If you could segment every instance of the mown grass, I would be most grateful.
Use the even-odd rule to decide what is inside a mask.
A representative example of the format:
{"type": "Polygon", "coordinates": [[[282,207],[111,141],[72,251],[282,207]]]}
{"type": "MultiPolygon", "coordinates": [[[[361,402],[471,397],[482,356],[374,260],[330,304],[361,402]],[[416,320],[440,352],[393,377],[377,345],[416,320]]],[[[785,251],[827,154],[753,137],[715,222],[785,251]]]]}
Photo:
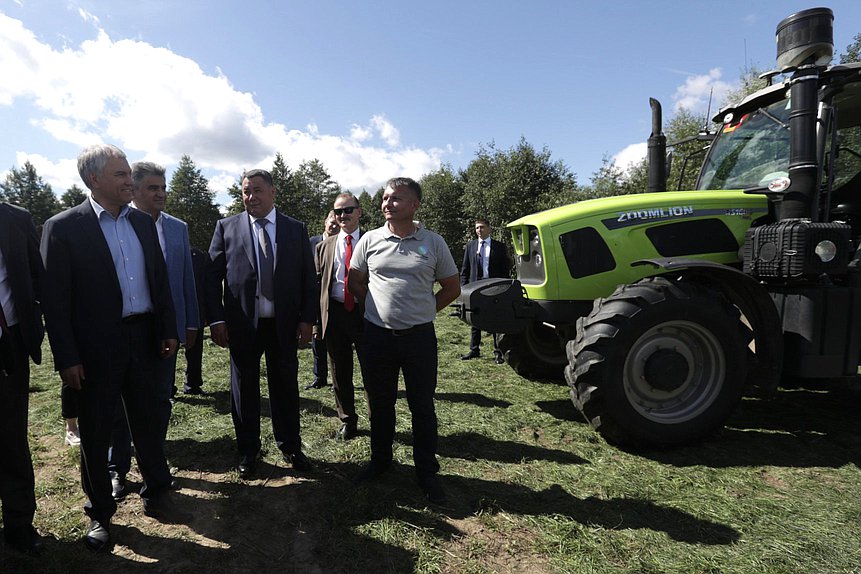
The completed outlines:
{"type": "MultiPolygon", "coordinates": [[[[122,549],[109,556],[92,556],[78,542],[84,527],[77,452],[62,446],[58,383],[49,363],[33,370],[31,401],[31,443],[37,471],[37,528],[52,538],[46,556],[37,560],[0,553],[0,571],[78,572],[93,571],[242,572],[246,571],[359,572],[818,573],[861,572],[861,443],[860,394],[804,389],[782,390],[771,399],[746,399],[722,434],[698,446],[655,452],[627,452],[606,444],[577,417],[564,386],[524,380],[489,358],[489,337],[485,341],[485,358],[467,362],[458,360],[468,345],[469,328],[443,313],[436,321],[441,352],[437,407],[440,424],[440,461],[450,504],[443,508],[428,506],[415,484],[412,469],[409,420],[405,399],[399,401],[395,470],[373,485],[354,487],[348,480],[370,456],[364,400],[359,399],[361,437],[346,443],[331,439],[338,426],[329,389],[302,392],[302,434],[306,453],[315,460],[315,471],[297,479],[281,462],[265,416],[263,423],[264,457],[260,479],[244,484],[236,474],[232,424],[229,416],[227,353],[208,345],[205,357],[205,397],[183,397],[175,404],[167,451],[180,482],[178,503],[196,514],[191,525],[165,526],[142,516],[138,499],[122,502],[114,535],[122,549]]],[[[300,385],[311,381],[310,351],[300,351],[300,385]]]]}

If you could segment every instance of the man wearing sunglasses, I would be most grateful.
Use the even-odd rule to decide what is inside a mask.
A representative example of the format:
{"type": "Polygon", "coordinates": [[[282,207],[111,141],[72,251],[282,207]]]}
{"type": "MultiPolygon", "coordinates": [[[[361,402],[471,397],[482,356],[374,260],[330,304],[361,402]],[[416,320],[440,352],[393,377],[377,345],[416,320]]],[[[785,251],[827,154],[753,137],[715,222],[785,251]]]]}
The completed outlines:
{"type": "Polygon", "coordinates": [[[331,367],[336,406],[341,425],[336,436],[344,441],[356,437],[358,420],[355,407],[353,376],[353,348],[361,362],[361,348],[364,308],[350,291],[348,282],[351,256],[354,248],[360,237],[359,222],[362,212],[357,199],[352,193],[342,193],[335,198],[333,212],[340,231],[335,235],[327,238],[317,245],[315,260],[320,286],[320,326],[316,335],[324,340],[331,367]]]}

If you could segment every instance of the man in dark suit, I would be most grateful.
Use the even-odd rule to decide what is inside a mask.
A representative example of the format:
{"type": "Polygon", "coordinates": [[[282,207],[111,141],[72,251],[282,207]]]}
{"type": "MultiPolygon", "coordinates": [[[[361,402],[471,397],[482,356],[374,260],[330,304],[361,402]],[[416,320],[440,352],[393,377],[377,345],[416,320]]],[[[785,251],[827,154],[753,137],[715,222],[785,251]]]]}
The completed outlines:
{"type": "Polygon", "coordinates": [[[39,554],[44,544],[32,524],[36,506],[34,490],[34,474],[27,437],[29,388],[29,357],[38,365],[41,361],[41,344],[44,334],[39,303],[42,269],[38,248],[38,237],[30,214],[24,209],[0,202],[0,492],[6,545],[28,554],[39,554]]]}
{"type": "Polygon", "coordinates": [[[202,364],[203,348],[203,327],[206,323],[205,316],[205,292],[204,287],[206,267],[209,261],[208,252],[192,247],[191,252],[193,274],[196,288],[200,326],[197,335],[192,345],[186,344],[184,352],[186,363],[185,381],[183,389],[185,394],[194,395],[203,394],[202,364]]]}
{"type": "MultiPolygon", "coordinates": [[[[318,327],[314,334],[312,344],[314,382],[305,386],[305,390],[318,389],[327,386],[328,372],[326,344],[318,327]]],[[[310,242],[312,249],[312,253],[315,253],[317,246],[325,239],[330,236],[337,234],[340,228],[335,218],[334,212],[330,211],[325,220],[323,234],[312,236],[310,242]]],[[[319,286],[320,279],[318,269],[318,274],[317,281],[319,286]]]]}
{"type": "Polygon", "coordinates": [[[314,263],[305,224],[274,209],[275,188],[270,172],[256,169],[246,173],[242,181],[242,198],[247,211],[218,221],[210,246],[206,285],[207,317],[213,342],[222,347],[229,346],[231,371],[231,407],[239,454],[238,470],[241,478],[250,478],[254,473],[260,448],[260,357],[265,354],[274,439],[284,458],[297,471],[309,471],[312,465],[301,449],[299,414],[298,371],[297,347],[309,343],[317,313],[314,263]]]}
{"type": "Polygon", "coordinates": [[[353,248],[360,238],[359,221],[363,212],[357,199],[352,193],[342,193],[335,198],[333,211],[340,230],[336,235],[326,238],[316,249],[315,262],[320,280],[320,304],[321,320],[318,334],[326,343],[327,354],[332,365],[334,391],[337,411],[341,424],[336,436],[346,441],[356,436],[358,419],[355,407],[353,376],[353,348],[361,361],[361,342],[363,327],[364,304],[358,302],[348,289],[349,263],[353,248]]]}
{"type": "Polygon", "coordinates": [[[123,401],[144,484],[140,492],[146,514],[162,520],[175,520],[180,516],[169,497],[171,478],[165,458],[159,425],[151,423],[158,410],[158,398],[154,383],[157,361],[171,356],[177,349],[176,323],[166,268],[153,218],[128,206],[132,198],[131,171],[124,152],[111,145],[94,145],[82,151],[78,158],[78,172],[91,193],[84,202],[49,219],[43,229],[41,251],[45,269],[43,304],[55,366],[64,384],[78,391],[82,486],[88,498],[84,509],[91,520],[84,541],[90,549],[98,551],[110,548],[110,519],[116,510],[108,469],[108,450],[118,401],[123,401]]]}
{"type": "MultiPolygon", "coordinates": [[[[176,326],[180,346],[193,345],[197,336],[199,327],[198,306],[188,230],[185,222],[168,214],[164,210],[167,194],[165,168],[152,162],[136,162],[132,167],[133,193],[133,207],[152,217],[155,223],[161,252],[165,260],[172,301],[176,317],[176,326]]],[[[126,476],[131,464],[131,439],[124,410],[121,406],[118,410],[111,448],[109,454],[109,467],[112,483],[112,496],[116,499],[122,499],[127,493],[126,476]]],[[[157,413],[153,413],[160,427],[163,441],[166,437],[171,413],[171,399],[175,394],[176,353],[156,362],[156,386],[159,409],[157,413]]]]}
{"type": "MultiPolygon", "coordinates": [[[[504,244],[490,237],[491,229],[489,222],[485,219],[479,218],[475,220],[475,231],[477,238],[468,242],[465,249],[460,276],[460,281],[462,286],[481,279],[510,277],[510,261],[504,244]]],[[[480,357],[481,331],[475,327],[471,328],[470,351],[461,357],[462,361],[480,357]]],[[[498,347],[497,336],[493,333],[494,354],[496,363],[501,365],[504,361],[501,352],[498,347]]]]}

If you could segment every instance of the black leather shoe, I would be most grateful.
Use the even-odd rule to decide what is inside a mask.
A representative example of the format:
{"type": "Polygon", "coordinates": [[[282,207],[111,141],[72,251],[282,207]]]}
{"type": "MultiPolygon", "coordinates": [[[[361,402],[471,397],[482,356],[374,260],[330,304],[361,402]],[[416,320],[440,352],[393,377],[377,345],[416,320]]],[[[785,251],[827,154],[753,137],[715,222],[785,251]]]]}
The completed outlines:
{"type": "Polygon", "coordinates": [[[438,505],[444,505],[447,501],[447,496],[441,485],[440,481],[437,475],[431,475],[419,479],[419,485],[424,492],[429,502],[438,505]]]}
{"type": "Polygon", "coordinates": [[[117,501],[124,499],[128,493],[128,489],[126,483],[126,479],[125,475],[114,472],[111,472],[112,497],[117,501]]]}
{"type": "Polygon", "coordinates": [[[253,475],[256,469],[256,456],[242,456],[238,464],[238,471],[241,479],[250,479],[253,475]]]}
{"type": "Polygon", "coordinates": [[[10,547],[17,551],[30,556],[39,556],[42,552],[44,548],[44,541],[32,525],[27,525],[22,527],[10,528],[4,528],[4,536],[7,547],[10,547]]]}
{"type": "Polygon", "coordinates": [[[344,423],[338,431],[337,430],[336,436],[338,439],[345,440],[350,440],[356,437],[358,433],[356,425],[347,423],[344,423]]]}
{"type": "Polygon", "coordinates": [[[476,352],[471,352],[466,354],[461,357],[461,360],[469,360],[473,359],[478,358],[480,357],[480,353],[476,352]]]}
{"type": "Polygon", "coordinates": [[[309,384],[304,387],[304,390],[319,389],[320,389],[325,387],[329,385],[324,381],[318,381],[320,380],[316,381],[312,382],[314,383],[309,384]]]}
{"type": "Polygon", "coordinates": [[[185,387],[183,391],[185,395],[204,395],[203,390],[199,387],[185,387]]]}
{"type": "Polygon", "coordinates": [[[84,538],[85,545],[92,551],[97,552],[108,551],[111,545],[111,539],[109,529],[109,525],[102,525],[99,521],[91,520],[86,534],[84,538]]]}
{"type": "Polygon", "coordinates": [[[286,463],[291,464],[293,469],[298,472],[306,472],[311,471],[312,465],[309,459],[301,452],[290,454],[284,452],[283,459],[286,463]]]}
{"type": "Polygon", "coordinates": [[[371,461],[357,474],[352,478],[352,483],[357,486],[367,482],[370,482],[375,480],[389,469],[390,465],[386,464],[386,465],[381,464],[371,461]]]}
{"type": "Polygon", "coordinates": [[[495,363],[499,365],[501,365],[505,363],[504,359],[502,355],[499,354],[495,356],[495,363]]]}
{"type": "Polygon", "coordinates": [[[175,524],[184,524],[189,522],[192,518],[192,513],[181,510],[175,503],[172,497],[169,494],[165,493],[154,500],[144,502],[144,514],[157,520],[162,523],[175,524]]]}

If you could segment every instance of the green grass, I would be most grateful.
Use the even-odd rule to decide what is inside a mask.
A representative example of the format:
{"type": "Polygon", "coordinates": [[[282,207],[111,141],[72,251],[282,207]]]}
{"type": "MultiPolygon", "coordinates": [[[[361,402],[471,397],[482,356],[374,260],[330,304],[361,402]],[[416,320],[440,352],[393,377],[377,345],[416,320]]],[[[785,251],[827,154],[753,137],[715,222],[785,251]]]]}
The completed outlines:
{"type": "MultiPolygon", "coordinates": [[[[370,456],[364,398],[359,396],[360,438],[346,443],[331,439],[338,426],[330,390],[302,391],[302,436],[306,453],[315,461],[315,471],[302,479],[283,466],[273,440],[268,415],[263,420],[264,459],[259,480],[242,482],[234,470],[235,448],[229,411],[227,354],[206,341],[204,397],[183,397],[175,404],[167,453],[182,488],[176,495],[177,503],[195,514],[190,525],[165,526],[143,516],[140,502],[134,495],[120,505],[113,530],[118,546],[110,556],[93,556],[78,542],[84,527],[77,452],[62,445],[58,380],[49,363],[33,369],[30,416],[31,444],[37,475],[37,528],[50,537],[47,555],[37,560],[0,552],[0,571],[79,572],[93,571],[248,572],[353,572],[794,573],[861,573],[861,417],[861,394],[804,389],[782,390],[771,399],[746,399],[722,434],[698,446],[665,451],[629,452],[608,445],[577,417],[564,386],[527,381],[491,361],[489,336],[484,339],[485,357],[475,361],[459,361],[468,346],[469,328],[444,313],[436,320],[441,353],[438,398],[441,473],[451,501],[447,508],[428,507],[414,481],[407,402],[399,399],[395,468],[376,483],[356,488],[348,480],[370,456]]],[[[300,351],[300,386],[311,382],[310,350],[300,351]]]]}

